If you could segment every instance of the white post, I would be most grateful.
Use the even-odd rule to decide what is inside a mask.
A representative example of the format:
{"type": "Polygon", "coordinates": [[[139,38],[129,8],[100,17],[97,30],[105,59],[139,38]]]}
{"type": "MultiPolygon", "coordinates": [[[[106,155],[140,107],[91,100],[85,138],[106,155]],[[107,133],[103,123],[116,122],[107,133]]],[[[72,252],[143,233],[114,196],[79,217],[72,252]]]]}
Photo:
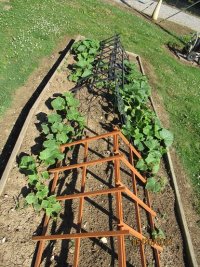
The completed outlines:
{"type": "Polygon", "coordinates": [[[160,1],[158,2],[152,15],[153,20],[155,20],[155,22],[158,18],[159,13],[162,2],[162,0],[158,0],[160,1]]]}

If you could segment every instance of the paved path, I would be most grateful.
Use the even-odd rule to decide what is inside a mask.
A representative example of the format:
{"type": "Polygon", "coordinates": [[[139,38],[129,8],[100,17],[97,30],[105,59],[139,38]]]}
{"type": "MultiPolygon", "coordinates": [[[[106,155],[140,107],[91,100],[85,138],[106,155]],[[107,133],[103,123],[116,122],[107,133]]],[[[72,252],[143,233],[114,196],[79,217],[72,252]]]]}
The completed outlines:
{"type": "MultiPolygon", "coordinates": [[[[200,32],[200,18],[197,17],[183,12],[182,12],[178,14],[168,19],[168,20],[187,27],[192,29],[192,30],[200,32]]],[[[157,3],[156,1],[148,0],[113,0],[119,3],[123,3],[132,7],[139,11],[144,13],[148,15],[152,15],[153,11],[154,10],[157,3]]],[[[159,17],[158,21],[166,18],[178,12],[180,10],[179,9],[163,4],[162,4],[159,15],[159,17]]]]}

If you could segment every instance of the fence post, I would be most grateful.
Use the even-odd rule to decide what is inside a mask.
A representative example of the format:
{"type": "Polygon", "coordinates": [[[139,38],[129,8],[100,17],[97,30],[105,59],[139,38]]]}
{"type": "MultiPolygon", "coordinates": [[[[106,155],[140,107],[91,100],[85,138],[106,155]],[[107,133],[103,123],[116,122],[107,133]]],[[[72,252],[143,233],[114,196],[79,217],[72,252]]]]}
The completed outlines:
{"type": "Polygon", "coordinates": [[[159,0],[159,1],[156,6],[154,11],[153,12],[152,17],[154,21],[155,19],[155,22],[158,18],[159,13],[162,2],[162,0],[159,0]]]}

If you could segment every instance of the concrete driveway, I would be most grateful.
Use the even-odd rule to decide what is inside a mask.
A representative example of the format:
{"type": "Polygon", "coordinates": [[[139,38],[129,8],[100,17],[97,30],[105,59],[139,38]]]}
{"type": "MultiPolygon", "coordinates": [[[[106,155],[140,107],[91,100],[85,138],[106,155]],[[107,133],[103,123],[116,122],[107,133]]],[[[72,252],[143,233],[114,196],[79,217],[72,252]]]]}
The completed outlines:
{"type": "MultiPolygon", "coordinates": [[[[200,32],[200,18],[197,17],[184,12],[182,12],[172,17],[169,16],[172,16],[181,10],[178,9],[165,4],[162,4],[159,15],[159,17],[158,21],[169,17],[171,17],[168,20],[187,27],[192,29],[192,30],[200,32]]],[[[157,1],[147,0],[114,0],[115,2],[122,3],[131,7],[132,7],[137,10],[151,16],[155,7],[157,3],[157,1]]]]}

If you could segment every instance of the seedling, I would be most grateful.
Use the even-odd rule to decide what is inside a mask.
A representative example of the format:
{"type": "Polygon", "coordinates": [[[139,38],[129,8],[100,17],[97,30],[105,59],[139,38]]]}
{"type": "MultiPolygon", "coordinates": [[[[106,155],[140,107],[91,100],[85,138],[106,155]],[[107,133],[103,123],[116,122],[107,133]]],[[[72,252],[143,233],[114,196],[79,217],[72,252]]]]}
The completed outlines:
{"type": "Polygon", "coordinates": [[[147,179],[146,189],[154,193],[158,193],[163,191],[164,190],[167,183],[167,179],[165,177],[161,177],[156,179],[155,177],[152,177],[147,179]]]}
{"type": "Polygon", "coordinates": [[[153,232],[152,230],[152,236],[153,240],[155,240],[158,239],[156,240],[161,239],[165,239],[165,235],[163,231],[161,231],[163,230],[159,228],[155,228],[153,232]]]}

